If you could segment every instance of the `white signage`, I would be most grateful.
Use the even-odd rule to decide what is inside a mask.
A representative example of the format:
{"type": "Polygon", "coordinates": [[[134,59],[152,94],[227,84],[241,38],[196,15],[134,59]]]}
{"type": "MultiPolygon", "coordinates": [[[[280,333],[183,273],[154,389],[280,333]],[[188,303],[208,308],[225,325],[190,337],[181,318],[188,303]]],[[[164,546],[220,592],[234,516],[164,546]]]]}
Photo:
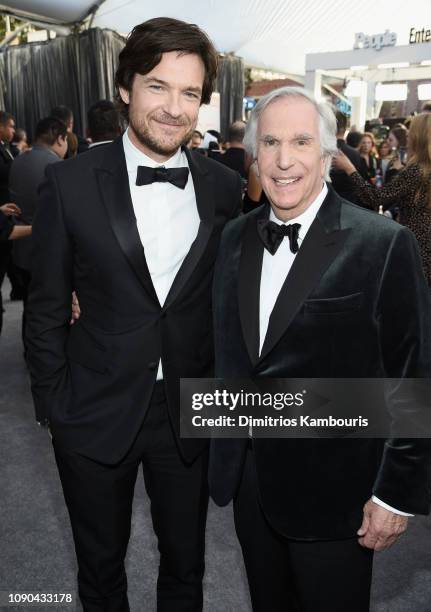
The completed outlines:
{"type": "Polygon", "coordinates": [[[363,49],[372,48],[378,51],[382,48],[388,46],[395,46],[397,39],[397,34],[388,30],[383,33],[375,34],[371,35],[367,35],[361,32],[355,34],[355,40],[354,44],[353,49],[363,49]]]}

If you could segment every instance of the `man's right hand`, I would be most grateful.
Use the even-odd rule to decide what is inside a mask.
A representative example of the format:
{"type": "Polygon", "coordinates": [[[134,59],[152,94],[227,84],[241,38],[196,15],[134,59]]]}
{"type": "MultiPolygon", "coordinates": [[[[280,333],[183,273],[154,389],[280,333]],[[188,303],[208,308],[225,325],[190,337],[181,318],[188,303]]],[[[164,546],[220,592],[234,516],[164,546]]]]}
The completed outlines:
{"type": "Polygon", "coordinates": [[[70,325],[73,325],[75,321],[79,319],[81,312],[78,299],[75,292],[73,292],[72,295],[71,318],[70,325]]]}

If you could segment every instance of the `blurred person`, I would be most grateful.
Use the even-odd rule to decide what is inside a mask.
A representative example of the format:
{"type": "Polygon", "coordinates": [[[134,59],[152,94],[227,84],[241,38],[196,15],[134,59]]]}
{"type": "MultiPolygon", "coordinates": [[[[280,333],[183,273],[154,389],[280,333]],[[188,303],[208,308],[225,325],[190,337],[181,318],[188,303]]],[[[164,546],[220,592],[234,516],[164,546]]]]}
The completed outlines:
{"type": "Polygon", "coordinates": [[[69,147],[66,157],[67,159],[75,156],[88,150],[89,144],[82,136],[75,134],[73,130],[74,126],[74,116],[71,109],[64,105],[58,105],[51,109],[50,115],[59,119],[64,122],[67,128],[68,132],[72,137],[68,139],[69,147]]]}
{"type": "MultiPolygon", "coordinates": [[[[283,87],[262,97],[254,108],[247,125],[245,144],[253,155],[268,204],[229,222],[223,233],[214,275],[215,377],[231,381],[253,380],[256,390],[278,388],[267,386],[271,379],[431,377],[431,333],[430,302],[415,239],[408,229],[340,198],[327,182],[332,156],[337,155],[335,118],[330,106],[302,88],[283,87]]],[[[407,527],[409,515],[429,513],[430,444],[428,440],[337,437],[330,439],[285,438],[262,431],[240,439],[212,437],[209,476],[211,496],[222,507],[233,501],[235,527],[242,549],[254,612],[369,612],[373,554],[392,546],[407,527]]],[[[390,398],[380,400],[397,424],[411,412],[422,417],[428,407],[406,392],[398,409],[390,398]]]]}
{"type": "Polygon", "coordinates": [[[191,138],[188,145],[190,149],[196,149],[200,148],[202,144],[203,136],[200,131],[196,130],[194,130],[191,138]]]}
{"type": "Polygon", "coordinates": [[[352,130],[347,133],[345,140],[346,138],[346,143],[351,147],[357,150],[359,149],[359,145],[363,134],[358,131],[352,130]]]}
{"type": "Polygon", "coordinates": [[[21,153],[27,151],[30,147],[28,142],[27,135],[26,131],[22,128],[16,128],[14,137],[12,141],[12,145],[21,153]]]}
{"type": "Polygon", "coordinates": [[[248,173],[247,187],[246,187],[243,200],[243,211],[245,214],[253,210],[265,202],[266,202],[266,197],[257,173],[256,163],[254,161],[250,166],[248,173]]]}
{"type": "Polygon", "coordinates": [[[371,132],[364,132],[359,143],[359,151],[360,155],[365,162],[366,174],[366,179],[371,183],[373,183],[376,176],[376,173],[379,168],[379,162],[378,162],[376,146],[374,137],[371,132]]]}
{"type": "Polygon", "coordinates": [[[422,113],[431,113],[431,101],[427,101],[423,103],[421,110],[422,113]]]}
{"type": "Polygon", "coordinates": [[[245,148],[243,142],[245,131],[245,123],[242,121],[236,121],[230,125],[228,136],[228,147],[226,151],[219,159],[220,162],[239,173],[242,179],[246,180],[250,163],[246,155],[245,148]]]}
{"type": "MultiPolygon", "coordinates": [[[[239,209],[241,190],[239,175],[202,155],[193,155],[185,146],[196,128],[201,104],[208,104],[215,84],[218,53],[204,32],[195,25],[170,18],[155,18],[134,27],[122,49],[115,78],[118,104],[129,125],[121,138],[67,162],[48,166],[33,230],[34,255],[27,324],[28,356],[37,421],[51,427],[55,456],[69,512],[77,557],[79,595],[85,612],[129,611],[124,561],[130,536],[133,496],[138,473],[142,469],[160,554],[156,608],[161,612],[201,612],[203,604],[202,580],[204,572],[205,528],[208,500],[208,440],[180,438],[180,377],[210,377],[213,371],[212,298],[213,267],[223,226],[239,209]],[[82,309],[80,318],[70,327],[70,295],[74,289],[82,309]]],[[[141,602],[141,609],[148,609],[148,602],[141,602]]]]}
{"type": "Polygon", "coordinates": [[[121,135],[120,114],[112,101],[108,100],[100,100],[92,105],[88,111],[87,116],[87,136],[91,141],[89,148],[91,149],[97,146],[108,144],[121,135]]]}
{"type": "Polygon", "coordinates": [[[387,139],[392,152],[392,158],[389,162],[385,175],[385,182],[388,183],[394,178],[405,165],[406,160],[408,131],[406,127],[400,124],[397,124],[391,128],[387,139]]]}
{"type": "Polygon", "coordinates": [[[378,157],[380,161],[381,168],[383,179],[385,180],[386,171],[392,159],[392,153],[390,145],[387,139],[381,142],[378,147],[378,157]]]}
{"type": "MultiPolygon", "coordinates": [[[[55,117],[48,117],[40,120],[36,125],[32,149],[24,155],[19,155],[12,163],[9,179],[9,189],[11,198],[21,209],[23,218],[28,224],[32,225],[38,201],[38,189],[45,176],[45,170],[48,165],[62,161],[68,149],[68,132],[64,122],[55,117]]],[[[33,259],[32,244],[32,238],[30,237],[13,244],[13,261],[18,270],[22,285],[23,312],[22,325],[22,338],[25,349],[25,326],[29,285],[31,280],[31,271],[33,259]]]]}
{"type": "MultiPolygon", "coordinates": [[[[337,131],[337,148],[343,151],[364,178],[367,178],[367,169],[365,161],[357,150],[346,143],[345,137],[347,130],[347,116],[340,111],[336,111],[337,131]]],[[[357,204],[350,182],[344,172],[331,167],[330,177],[333,187],[340,196],[357,204]]]]}
{"type": "MultiPolygon", "coordinates": [[[[11,166],[14,159],[19,153],[18,149],[12,146],[12,142],[15,134],[15,120],[12,114],[5,111],[0,111],[0,205],[11,201],[9,190],[9,175],[11,166]]],[[[18,300],[22,298],[22,293],[21,282],[17,271],[14,267],[11,255],[12,251],[12,244],[8,242],[4,242],[0,244],[0,310],[3,310],[3,305],[1,289],[5,275],[8,274],[12,287],[10,295],[10,300],[18,300]]]]}
{"type": "Polygon", "coordinates": [[[348,159],[342,154],[338,155],[334,163],[340,169],[344,170],[351,180],[357,195],[363,205],[377,211],[381,205],[385,211],[396,203],[399,208],[399,220],[401,224],[409,228],[417,239],[422,260],[422,264],[428,284],[431,286],[431,194],[430,190],[431,180],[431,114],[425,113],[416,116],[412,119],[408,142],[408,152],[407,163],[390,182],[385,184],[383,188],[379,189],[365,182],[348,159]]]}

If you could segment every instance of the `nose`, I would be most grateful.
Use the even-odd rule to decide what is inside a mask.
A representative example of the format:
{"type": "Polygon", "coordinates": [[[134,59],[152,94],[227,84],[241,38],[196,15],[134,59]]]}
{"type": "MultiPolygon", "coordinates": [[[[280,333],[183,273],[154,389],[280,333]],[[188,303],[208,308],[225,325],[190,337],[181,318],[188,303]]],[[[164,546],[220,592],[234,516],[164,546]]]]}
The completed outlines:
{"type": "Polygon", "coordinates": [[[289,143],[282,143],[278,148],[277,160],[276,161],[278,167],[282,170],[286,170],[292,167],[295,163],[294,151],[293,150],[289,143]]]}
{"type": "Polygon", "coordinates": [[[182,115],[181,98],[179,92],[174,91],[170,91],[167,97],[165,102],[164,109],[166,113],[173,117],[178,117],[182,115]]]}

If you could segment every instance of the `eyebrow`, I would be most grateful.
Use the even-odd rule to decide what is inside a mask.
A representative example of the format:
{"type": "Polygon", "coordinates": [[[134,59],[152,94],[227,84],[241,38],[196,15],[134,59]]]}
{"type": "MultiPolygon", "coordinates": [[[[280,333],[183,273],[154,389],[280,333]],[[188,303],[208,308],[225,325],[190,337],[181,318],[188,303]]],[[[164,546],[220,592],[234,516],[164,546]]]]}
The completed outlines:
{"type": "MultiPolygon", "coordinates": [[[[144,77],[144,81],[145,83],[154,82],[158,84],[163,85],[167,87],[171,87],[169,83],[161,79],[159,79],[155,77],[144,77]]],[[[193,86],[189,86],[184,88],[184,91],[188,91],[195,92],[195,93],[202,94],[202,88],[193,86]]]]}
{"type": "MultiPolygon", "coordinates": [[[[294,134],[291,140],[314,140],[315,138],[314,136],[308,133],[300,133],[298,134],[294,134]]],[[[268,133],[261,135],[260,140],[263,140],[269,138],[279,141],[281,139],[276,136],[269,133],[268,133]]]]}

